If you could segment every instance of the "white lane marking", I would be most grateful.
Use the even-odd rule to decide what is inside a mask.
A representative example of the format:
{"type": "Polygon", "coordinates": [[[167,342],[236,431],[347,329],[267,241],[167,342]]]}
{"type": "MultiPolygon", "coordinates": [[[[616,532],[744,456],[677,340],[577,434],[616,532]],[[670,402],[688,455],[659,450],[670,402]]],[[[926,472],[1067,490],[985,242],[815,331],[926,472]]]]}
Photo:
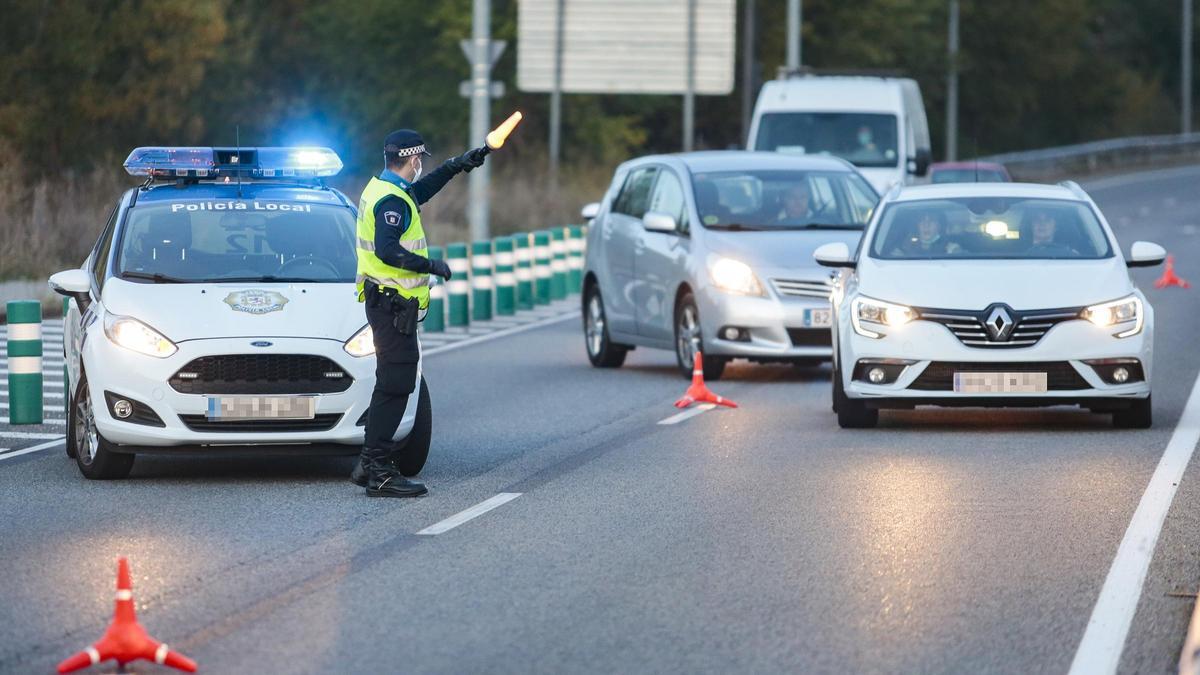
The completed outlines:
{"type": "Polygon", "coordinates": [[[62,438],[61,434],[56,433],[34,432],[0,431],[0,439],[8,439],[12,438],[21,439],[55,439],[62,438]]]}
{"type": "Polygon", "coordinates": [[[488,499],[448,518],[415,533],[419,535],[437,535],[446,532],[519,497],[523,493],[500,493],[488,499]]]}
{"type": "Polygon", "coordinates": [[[65,437],[59,437],[58,439],[33,446],[8,452],[0,455],[0,460],[4,460],[59,446],[65,439],[65,437]]]}
{"type": "Polygon", "coordinates": [[[1121,542],[1072,663],[1069,675],[1104,675],[1116,672],[1160,532],[1180,480],[1200,439],[1200,377],[1198,375],[1183,412],[1143,495],[1121,542]]]}
{"type": "Polygon", "coordinates": [[[672,425],[677,424],[685,420],[715,408],[716,404],[705,403],[678,413],[657,422],[660,425],[672,425]]]}
{"type": "Polygon", "coordinates": [[[469,338],[423,351],[423,356],[429,356],[471,345],[496,339],[538,328],[562,322],[568,319],[579,319],[578,311],[571,312],[543,320],[474,337],[469,338]]]}

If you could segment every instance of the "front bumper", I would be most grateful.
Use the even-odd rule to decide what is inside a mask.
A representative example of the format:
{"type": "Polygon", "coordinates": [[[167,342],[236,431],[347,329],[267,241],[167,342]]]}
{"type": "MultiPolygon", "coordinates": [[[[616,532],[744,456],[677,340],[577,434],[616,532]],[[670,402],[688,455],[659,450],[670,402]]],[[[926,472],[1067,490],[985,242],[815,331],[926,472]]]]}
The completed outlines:
{"type": "Polygon", "coordinates": [[[1143,399],[1150,395],[1153,352],[1153,316],[1148,314],[1142,333],[1126,338],[1114,338],[1111,330],[1101,329],[1084,320],[1067,321],[1054,327],[1036,344],[1029,347],[1001,349],[967,347],[944,326],[932,322],[918,320],[897,328],[888,328],[884,337],[876,339],[858,335],[850,324],[847,311],[839,317],[839,372],[846,395],[851,398],[873,401],[876,407],[906,407],[914,405],[944,405],[1013,406],[1070,404],[1102,407],[1120,406],[1120,399],[1143,399]],[[993,372],[1019,371],[1025,368],[1036,370],[1039,363],[1067,363],[1074,373],[1063,368],[1059,388],[1037,393],[962,393],[951,390],[930,390],[917,382],[931,367],[948,368],[944,364],[967,364],[993,372]],[[874,384],[854,379],[854,366],[864,360],[894,360],[908,363],[892,383],[874,384]],[[1088,360],[1135,359],[1143,372],[1143,380],[1121,384],[1106,382],[1088,360]]]}
{"type": "Polygon", "coordinates": [[[773,288],[767,289],[767,295],[758,297],[733,295],[707,285],[695,295],[701,317],[703,340],[707,354],[756,360],[782,360],[812,358],[829,359],[832,354],[831,332],[829,328],[813,328],[805,326],[805,310],[828,310],[830,306],[828,300],[812,297],[782,296],[773,288]],[[744,329],[748,334],[748,340],[727,340],[720,335],[721,329],[730,326],[744,329]]]}
{"type": "Polygon", "coordinates": [[[200,446],[314,445],[355,446],[362,444],[364,427],[356,424],[368,407],[375,380],[375,357],[354,358],[345,352],[341,343],[333,340],[296,338],[270,338],[271,346],[261,348],[248,346],[254,337],[184,341],[172,357],[160,359],[139,354],[113,344],[98,327],[93,327],[83,350],[83,361],[98,430],[105,439],[115,444],[161,448],[186,448],[200,446]],[[185,365],[199,357],[231,354],[270,354],[323,356],[337,363],[354,381],[343,392],[316,395],[315,412],[317,416],[338,415],[337,421],[327,429],[316,431],[199,431],[189,428],[179,416],[206,414],[209,399],[206,395],[179,393],[167,381],[185,365]],[[105,391],[147,405],[165,423],[163,427],[148,426],[115,419],[105,404],[105,391]]]}

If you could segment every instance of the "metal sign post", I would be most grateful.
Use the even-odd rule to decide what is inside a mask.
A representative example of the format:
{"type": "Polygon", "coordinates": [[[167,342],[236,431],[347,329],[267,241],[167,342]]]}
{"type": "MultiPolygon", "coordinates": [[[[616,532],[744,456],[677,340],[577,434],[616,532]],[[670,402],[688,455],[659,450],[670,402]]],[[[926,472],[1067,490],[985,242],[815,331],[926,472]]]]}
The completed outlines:
{"type": "MultiPolygon", "coordinates": [[[[506,42],[490,40],[490,0],[474,0],[472,39],[463,41],[459,44],[471,65],[471,78],[460,87],[460,92],[470,98],[471,102],[469,147],[482,142],[489,130],[490,99],[503,95],[502,83],[492,83],[490,77],[492,68],[504,49],[506,42]]],[[[467,211],[471,238],[475,240],[489,239],[489,166],[485,164],[469,174],[468,198],[469,202],[467,211]]]]}

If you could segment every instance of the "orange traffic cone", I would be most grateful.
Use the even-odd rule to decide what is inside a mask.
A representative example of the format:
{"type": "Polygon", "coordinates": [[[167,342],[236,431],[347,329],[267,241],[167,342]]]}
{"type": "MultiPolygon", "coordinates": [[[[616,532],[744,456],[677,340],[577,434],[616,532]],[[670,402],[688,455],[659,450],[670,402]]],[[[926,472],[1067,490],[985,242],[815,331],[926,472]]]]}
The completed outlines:
{"type": "Polygon", "coordinates": [[[702,353],[697,351],[695,356],[692,382],[682,398],[676,401],[674,405],[678,408],[684,408],[693,403],[710,403],[735,408],[739,407],[736,403],[713,393],[708,389],[704,381],[702,358],[702,353]]]}
{"type": "Polygon", "coordinates": [[[1177,276],[1174,270],[1174,255],[1168,255],[1166,259],[1166,264],[1163,274],[1159,279],[1155,281],[1155,287],[1160,289],[1170,286],[1177,286],[1185,289],[1190,288],[1190,283],[1183,279],[1177,276]]]}
{"type": "Polygon", "coordinates": [[[140,659],[148,660],[180,670],[195,673],[198,665],[190,659],[169,649],[167,645],[152,638],[137,622],[133,600],[129,563],[125,557],[119,557],[118,562],[118,577],[114,619],[101,639],[85,649],[61,662],[56,669],[60,673],[66,673],[81,669],[109,659],[116,659],[122,669],[129,662],[140,659]]]}

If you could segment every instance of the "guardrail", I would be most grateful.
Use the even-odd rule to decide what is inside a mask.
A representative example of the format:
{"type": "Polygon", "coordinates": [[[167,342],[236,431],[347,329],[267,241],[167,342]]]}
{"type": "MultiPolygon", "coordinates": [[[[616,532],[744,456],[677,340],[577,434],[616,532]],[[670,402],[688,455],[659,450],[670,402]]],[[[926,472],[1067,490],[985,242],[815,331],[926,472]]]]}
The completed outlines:
{"type": "Polygon", "coordinates": [[[1054,182],[1066,178],[1144,166],[1174,163],[1200,162],[1200,133],[1125,137],[1056,147],[1006,153],[980,157],[975,160],[1003,163],[1015,179],[1028,182],[1054,182]]]}

